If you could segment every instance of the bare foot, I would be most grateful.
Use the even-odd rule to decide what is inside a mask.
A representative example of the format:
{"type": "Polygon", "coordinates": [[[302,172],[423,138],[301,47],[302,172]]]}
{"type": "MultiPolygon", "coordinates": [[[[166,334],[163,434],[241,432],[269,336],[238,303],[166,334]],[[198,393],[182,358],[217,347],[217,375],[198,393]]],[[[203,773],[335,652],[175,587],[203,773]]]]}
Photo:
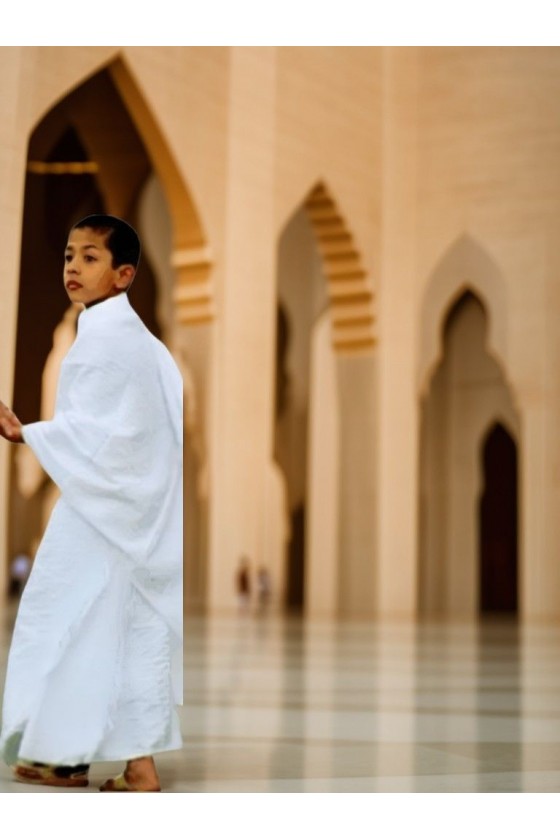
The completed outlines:
{"type": "Polygon", "coordinates": [[[161,791],[160,782],[153,757],[151,756],[144,756],[139,758],[128,760],[124,774],[126,782],[132,787],[140,791],[161,791]]]}
{"type": "Polygon", "coordinates": [[[160,792],[161,788],[157,772],[153,758],[150,756],[144,756],[134,759],[128,760],[124,772],[113,778],[109,779],[98,788],[102,792],[160,792]]]}

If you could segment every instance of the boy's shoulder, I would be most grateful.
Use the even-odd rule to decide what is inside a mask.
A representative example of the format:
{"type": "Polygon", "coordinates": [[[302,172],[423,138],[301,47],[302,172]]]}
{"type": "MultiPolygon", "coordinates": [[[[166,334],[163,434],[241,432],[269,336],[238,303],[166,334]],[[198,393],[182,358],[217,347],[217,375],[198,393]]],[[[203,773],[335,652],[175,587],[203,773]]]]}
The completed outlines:
{"type": "Polygon", "coordinates": [[[146,371],[155,361],[158,366],[172,367],[180,372],[172,354],[164,342],[154,335],[135,312],[131,310],[133,315],[119,322],[99,319],[88,325],[88,329],[78,333],[74,348],[74,356],[101,365],[112,362],[128,369],[146,371]]]}

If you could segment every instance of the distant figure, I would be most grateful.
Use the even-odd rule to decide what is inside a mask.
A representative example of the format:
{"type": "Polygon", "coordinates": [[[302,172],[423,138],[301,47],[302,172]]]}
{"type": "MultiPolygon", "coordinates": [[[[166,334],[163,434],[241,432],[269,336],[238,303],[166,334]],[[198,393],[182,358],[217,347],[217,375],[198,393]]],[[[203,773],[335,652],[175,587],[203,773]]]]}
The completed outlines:
{"type": "Polygon", "coordinates": [[[262,611],[266,608],[270,600],[271,592],[271,580],[269,570],[264,566],[260,566],[257,572],[257,579],[256,583],[257,591],[257,599],[259,607],[262,611]]]}
{"type": "Polygon", "coordinates": [[[239,606],[242,611],[246,611],[250,603],[251,587],[250,579],[249,562],[248,558],[246,556],[242,556],[239,562],[239,566],[236,576],[236,588],[239,606]]]}
{"type": "Polygon", "coordinates": [[[10,568],[10,579],[9,596],[20,596],[24,588],[31,569],[31,559],[26,553],[19,553],[12,561],[10,568]]]}

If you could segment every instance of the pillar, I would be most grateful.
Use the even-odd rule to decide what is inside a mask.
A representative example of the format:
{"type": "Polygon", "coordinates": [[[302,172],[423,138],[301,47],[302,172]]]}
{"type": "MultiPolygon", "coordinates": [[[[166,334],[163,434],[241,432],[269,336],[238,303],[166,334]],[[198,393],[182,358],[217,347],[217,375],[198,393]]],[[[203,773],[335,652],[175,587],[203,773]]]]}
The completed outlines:
{"type": "Polygon", "coordinates": [[[234,577],[239,558],[243,553],[249,556],[253,572],[263,559],[266,538],[266,485],[272,446],[272,420],[274,385],[275,285],[276,244],[274,202],[275,72],[275,47],[232,47],[230,55],[230,73],[227,190],[225,212],[226,233],[221,288],[218,295],[217,347],[215,393],[212,403],[212,444],[211,483],[212,505],[209,540],[210,561],[208,583],[208,601],[210,608],[231,608],[234,604],[234,577]]]}

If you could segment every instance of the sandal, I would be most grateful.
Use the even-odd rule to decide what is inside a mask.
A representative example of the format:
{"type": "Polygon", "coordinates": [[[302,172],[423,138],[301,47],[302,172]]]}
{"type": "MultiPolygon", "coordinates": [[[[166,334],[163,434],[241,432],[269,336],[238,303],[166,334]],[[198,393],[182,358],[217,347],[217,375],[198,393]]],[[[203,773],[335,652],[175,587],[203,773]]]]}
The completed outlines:
{"type": "Polygon", "coordinates": [[[60,766],[47,764],[40,762],[32,762],[19,760],[17,764],[12,768],[15,780],[28,784],[38,784],[65,787],[86,787],[89,783],[88,776],[89,764],[84,764],[72,766],[64,765],[60,766]]]}
{"type": "Polygon", "coordinates": [[[127,781],[124,772],[108,780],[100,786],[99,790],[102,792],[161,792],[161,787],[153,788],[149,790],[144,790],[140,788],[136,788],[127,781]]]}

